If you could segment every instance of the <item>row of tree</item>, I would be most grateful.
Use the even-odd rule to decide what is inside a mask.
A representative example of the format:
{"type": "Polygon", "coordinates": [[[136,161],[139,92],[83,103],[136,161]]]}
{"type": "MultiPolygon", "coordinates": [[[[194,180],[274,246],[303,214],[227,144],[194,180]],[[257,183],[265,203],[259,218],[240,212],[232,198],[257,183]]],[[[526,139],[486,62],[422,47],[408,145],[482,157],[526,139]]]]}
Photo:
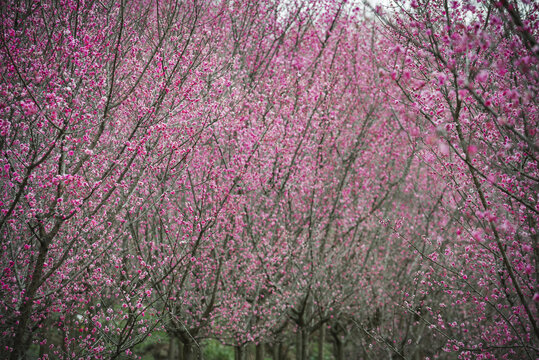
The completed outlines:
{"type": "Polygon", "coordinates": [[[397,1],[387,7],[313,1],[186,1],[68,0],[64,1],[4,1],[0,7],[0,94],[0,244],[0,355],[21,360],[32,345],[39,347],[40,358],[133,358],[133,347],[164,330],[170,338],[169,357],[188,360],[198,353],[202,339],[212,338],[234,347],[240,360],[249,344],[257,344],[256,358],[263,359],[265,344],[270,344],[275,360],[287,357],[286,347],[292,343],[298,360],[309,358],[309,343],[316,338],[320,359],[330,341],[336,358],[422,358],[454,353],[463,358],[537,357],[539,350],[538,226],[538,113],[539,5],[523,1],[397,1]]]}

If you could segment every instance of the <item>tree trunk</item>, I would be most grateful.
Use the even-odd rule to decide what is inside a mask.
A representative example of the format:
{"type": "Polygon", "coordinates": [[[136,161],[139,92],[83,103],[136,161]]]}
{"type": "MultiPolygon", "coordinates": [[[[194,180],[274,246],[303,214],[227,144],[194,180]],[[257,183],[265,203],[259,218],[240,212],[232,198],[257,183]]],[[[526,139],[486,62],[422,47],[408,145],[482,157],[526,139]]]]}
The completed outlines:
{"type": "Polygon", "coordinates": [[[303,338],[301,329],[298,329],[296,333],[296,360],[303,360],[303,356],[302,349],[303,351],[303,346],[302,342],[303,338]]]}
{"type": "Polygon", "coordinates": [[[334,356],[336,360],[344,360],[344,345],[340,338],[338,336],[334,336],[335,341],[334,346],[334,356]]]}
{"type": "Polygon", "coordinates": [[[273,360],[288,360],[288,347],[284,344],[281,342],[277,343],[275,343],[272,348],[272,356],[273,360]]]}
{"type": "Polygon", "coordinates": [[[256,344],[255,356],[255,360],[264,360],[264,345],[265,344],[261,343],[257,345],[256,344]]]}
{"type": "Polygon", "coordinates": [[[242,346],[235,346],[235,360],[244,360],[245,356],[244,357],[245,353],[244,350],[242,346]]]}
{"type": "Polygon", "coordinates": [[[308,353],[309,349],[308,347],[309,343],[309,332],[306,330],[302,330],[301,333],[302,339],[301,343],[302,347],[302,360],[307,360],[309,355],[308,353]]]}
{"type": "Polygon", "coordinates": [[[40,284],[43,268],[48,250],[48,246],[42,245],[39,249],[39,253],[32,275],[30,282],[24,294],[24,298],[20,308],[19,309],[20,314],[18,318],[18,325],[16,329],[13,344],[13,351],[10,356],[10,360],[18,360],[23,359],[31,340],[27,327],[28,322],[32,313],[32,307],[34,298],[40,284]]]}
{"type": "Polygon", "coordinates": [[[193,357],[192,344],[188,343],[184,343],[183,346],[182,356],[182,360],[193,360],[193,357]]]}
{"type": "Polygon", "coordinates": [[[323,360],[324,358],[324,351],[325,335],[326,329],[324,325],[322,324],[319,330],[318,347],[318,360],[323,360]]]}
{"type": "Polygon", "coordinates": [[[282,344],[280,342],[278,343],[274,343],[272,347],[272,354],[273,360],[281,360],[281,355],[280,357],[282,344]]]}
{"type": "Polygon", "coordinates": [[[296,360],[306,360],[308,357],[308,331],[302,328],[297,331],[296,336],[296,360]]]}
{"type": "Polygon", "coordinates": [[[178,343],[176,337],[172,336],[170,336],[169,340],[168,359],[169,360],[177,360],[179,354],[178,343]]]}

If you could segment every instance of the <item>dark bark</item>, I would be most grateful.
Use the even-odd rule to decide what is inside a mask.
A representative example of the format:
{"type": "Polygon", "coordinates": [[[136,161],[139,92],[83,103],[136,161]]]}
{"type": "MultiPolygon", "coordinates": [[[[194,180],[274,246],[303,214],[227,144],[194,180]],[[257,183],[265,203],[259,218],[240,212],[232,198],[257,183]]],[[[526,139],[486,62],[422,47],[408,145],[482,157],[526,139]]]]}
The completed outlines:
{"type": "Polygon", "coordinates": [[[265,344],[261,343],[257,345],[256,344],[255,356],[255,360],[264,360],[264,345],[265,344]]]}
{"type": "Polygon", "coordinates": [[[308,357],[308,343],[309,337],[308,333],[306,329],[299,329],[296,335],[296,360],[306,360],[308,357]]]}
{"type": "Polygon", "coordinates": [[[281,343],[274,343],[272,347],[272,356],[273,360],[280,360],[281,358],[280,359],[281,345],[282,347],[281,343]]]}
{"type": "Polygon", "coordinates": [[[183,345],[182,356],[182,360],[193,360],[193,349],[191,344],[189,343],[184,343],[183,345]]]}
{"type": "Polygon", "coordinates": [[[342,341],[338,336],[334,336],[334,356],[336,360],[344,360],[344,345],[342,341]]]}
{"type": "Polygon", "coordinates": [[[325,330],[326,330],[324,325],[322,325],[319,330],[318,347],[318,360],[323,360],[324,358],[324,352],[325,334],[325,330]]]}
{"type": "Polygon", "coordinates": [[[33,271],[31,280],[24,294],[23,301],[19,309],[18,323],[13,342],[13,350],[9,358],[11,360],[18,360],[23,359],[31,340],[29,328],[27,328],[29,320],[32,314],[32,309],[33,301],[41,282],[43,267],[48,251],[48,246],[44,243],[40,246],[37,260],[33,271]]]}
{"type": "Polygon", "coordinates": [[[235,360],[244,360],[245,358],[245,352],[243,347],[241,346],[235,346],[235,360]]]}
{"type": "Polygon", "coordinates": [[[168,360],[175,360],[178,358],[179,352],[178,342],[176,338],[174,336],[170,336],[169,343],[168,356],[168,360]]]}
{"type": "Polygon", "coordinates": [[[303,339],[301,330],[298,329],[298,330],[296,334],[296,360],[303,360],[303,352],[302,354],[303,346],[302,341],[303,339]]]}
{"type": "Polygon", "coordinates": [[[302,360],[307,360],[309,355],[308,353],[309,335],[308,331],[305,329],[301,331],[302,341],[302,360]]]}
{"type": "Polygon", "coordinates": [[[288,360],[288,355],[287,357],[288,351],[288,347],[284,344],[281,342],[277,343],[274,343],[272,347],[272,356],[273,360],[288,360]]]}

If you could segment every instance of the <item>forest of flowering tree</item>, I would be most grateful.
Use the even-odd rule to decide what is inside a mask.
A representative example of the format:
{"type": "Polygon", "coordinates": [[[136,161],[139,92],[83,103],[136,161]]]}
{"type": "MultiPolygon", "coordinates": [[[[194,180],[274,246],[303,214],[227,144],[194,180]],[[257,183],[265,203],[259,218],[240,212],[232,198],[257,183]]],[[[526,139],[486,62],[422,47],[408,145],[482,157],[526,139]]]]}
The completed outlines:
{"type": "Polygon", "coordinates": [[[539,355],[539,3],[529,0],[387,0],[378,5],[344,0],[0,0],[0,359],[133,359],[152,360],[273,359],[537,359],[539,355]]]}

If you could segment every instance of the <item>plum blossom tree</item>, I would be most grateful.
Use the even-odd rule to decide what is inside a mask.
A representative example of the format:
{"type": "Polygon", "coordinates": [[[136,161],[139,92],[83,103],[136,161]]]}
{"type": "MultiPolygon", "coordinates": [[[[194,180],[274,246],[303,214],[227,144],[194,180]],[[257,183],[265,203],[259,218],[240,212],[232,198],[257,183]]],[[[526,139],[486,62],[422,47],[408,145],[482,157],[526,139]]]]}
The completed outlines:
{"type": "Polygon", "coordinates": [[[538,175],[537,165],[538,5],[525,1],[397,1],[385,9],[331,1],[78,1],[4,1],[0,7],[0,246],[0,355],[12,359],[24,359],[29,348],[38,348],[40,358],[134,358],[135,345],[151,340],[157,330],[169,338],[169,358],[191,359],[202,354],[203,339],[212,338],[235,348],[237,360],[246,358],[247,349],[256,345],[255,357],[262,360],[266,344],[275,359],[312,357],[315,341],[319,360],[331,343],[335,359],[389,357],[416,358],[450,356],[489,358],[534,358],[539,350],[537,265],[538,175]]]}
{"type": "Polygon", "coordinates": [[[2,352],[13,359],[21,358],[41,327],[55,326],[62,331],[62,348],[52,349],[54,357],[99,356],[116,357],[130,352],[130,348],[148,334],[152,326],[143,319],[148,278],[147,267],[157,265],[136,261],[133,239],[140,229],[130,233],[138,218],[160,201],[153,180],[182,169],[191,149],[211,122],[197,116],[197,103],[214,93],[203,88],[217,85],[204,83],[207,73],[206,57],[216,50],[209,41],[219,41],[207,31],[223,10],[217,5],[202,5],[195,2],[137,2],[128,5],[123,0],[107,3],[78,1],[59,3],[9,3],[2,7],[2,168],[2,215],[0,222],[2,237],[2,352]],[[82,336],[73,333],[80,326],[82,336]]]}
{"type": "Polygon", "coordinates": [[[432,317],[430,326],[443,329],[446,344],[443,350],[460,352],[464,356],[494,356],[511,354],[531,358],[537,351],[537,251],[537,140],[537,5],[526,2],[476,2],[444,1],[424,3],[414,1],[394,3],[398,10],[391,15],[378,12],[387,32],[394,56],[385,65],[388,74],[403,92],[395,109],[406,119],[410,113],[414,122],[407,125],[408,133],[420,147],[419,158],[430,169],[428,177],[444,185],[431,188],[438,205],[431,205],[430,226],[424,228],[422,241],[411,240],[412,233],[405,236],[426,261],[431,263],[429,271],[419,271],[433,292],[443,291],[454,309],[429,310],[432,317]],[[465,313],[474,313],[475,323],[467,323],[465,313]],[[467,309],[459,315],[458,308],[467,309]]]}

